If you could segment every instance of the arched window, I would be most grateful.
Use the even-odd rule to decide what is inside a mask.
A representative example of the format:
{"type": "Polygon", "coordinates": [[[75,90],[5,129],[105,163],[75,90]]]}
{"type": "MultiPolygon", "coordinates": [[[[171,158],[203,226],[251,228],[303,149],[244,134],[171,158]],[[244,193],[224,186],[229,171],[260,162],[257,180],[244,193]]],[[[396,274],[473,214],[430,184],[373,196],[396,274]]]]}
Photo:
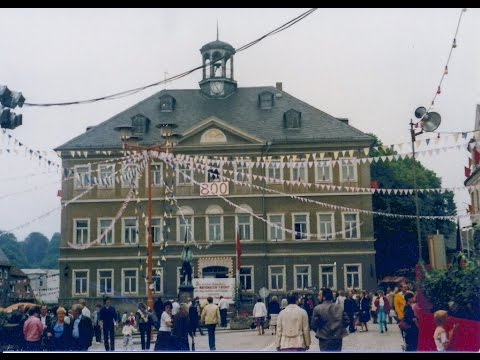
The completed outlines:
{"type": "Polygon", "coordinates": [[[188,242],[193,239],[194,229],[194,223],[193,219],[194,211],[190,206],[183,206],[178,209],[176,213],[177,217],[177,242],[184,242],[186,237],[188,242]]]}
{"type": "Polygon", "coordinates": [[[273,106],[273,97],[274,99],[273,93],[272,93],[268,91],[263,91],[265,92],[260,93],[258,99],[260,109],[271,109],[273,106]]]}

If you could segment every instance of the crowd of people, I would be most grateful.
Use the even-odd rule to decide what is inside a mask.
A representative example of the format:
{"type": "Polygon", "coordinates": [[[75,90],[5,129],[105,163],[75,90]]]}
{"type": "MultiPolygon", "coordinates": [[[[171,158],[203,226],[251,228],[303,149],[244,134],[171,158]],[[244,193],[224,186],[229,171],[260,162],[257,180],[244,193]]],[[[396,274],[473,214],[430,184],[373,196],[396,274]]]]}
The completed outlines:
{"type": "MultiPolygon", "coordinates": [[[[215,337],[216,325],[226,327],[229,304],[223,297],[214,305],[212,296],[201,302],[198,297],[181,304],[176,300],[163,302],[159,297],[151,310],[143,303],[138,304],[135,312],[125,312],[122,317],[112,305],[110,298],[106,297],[102,305],[97,304],[93,313],[88,308],[84,299],[80,299],[68,311],[62,306],[49,309],[44,305],[25,308],[21,305],[11,314],[8,320],[11,324],[18,324],[18,334],[13,334],[21,351],[87,351],[93,343],[100,344],[102,339],[106,351],[115,351],[115,331],[121,325],[123,338],[123,350],[133,351],[133,335],[138,332],[140,336],[141,350],[151,350],[152,328],[157,330],[154,351],[187,351],[194,350],[197,329],[202,336],[206,327],[210,351],[216,350],[215,337]]],[[[368,324],[372,319],[380,334],[386,333],[394,320],[400,329],[405,345],[405,351],[416,351],[418,344],[418,308],[415,302],[415,295],[405,283],[396,288],[370,293],[356,289],[335,292],[327,288],[321,290],[315,300],[312,294],[302,295],[291,293],[279,302],[278,296],[273,296],[267,305],[258,297],[252,311],[254,321],[252,327],[257,329],[257,335],[264,335],[267,326],[276,337],[277,351],[306,351],[311,345],[310,330],[316,333],[321,351],[341,351],[343,337],[355,332],[369,332],[368,324]]],[[[457,326],[448,332],[444,328],[447,318],[447,312],[441,310],[433,314],[437,327],[433,335],[438,351],[446,351],[457,326]]]]}
{"type": "Polygon", "coordinates": [[[124,312],[122,317],[112,305],[110,297],[104,297],[103,305],[97,304],[93,312],[88,308],[84,299],[80,299],[68,310],[61,306],[48,309],[46,305],[29,307],[19,305],[8,318],[8,324],[17,324],[8,341],[15,342],[16,348],[21,351],[86,351],[95,343],[100,345],[103,337],[105,351],[115,351],[115,335],[117,327],[121,327],[123,338],[123,350],[130,351],[134,350],[132,338],[135,333],[140,333],[141,350],[150,350],[151,346],[153,329],[157,329],[157,336],[154,347],[154,351],[188,351],[194,348],[194,339],[197,329],[203,336],[205,327],[208,332],[210,349],[215,351],[215,328],[218,323],[226,324],[226,311],[222,311],[225,307],[220,300],[220,307],[214,304],[211,297],[201,303],[198,297],[181,304],[176,300],[163,302],[160,297],[155,301],[153,309],[147,308],[145,304],[139,303],[135,312],[124,312]],[[189,337],[191,338],[192,347],[190,346],[189,337]]]}

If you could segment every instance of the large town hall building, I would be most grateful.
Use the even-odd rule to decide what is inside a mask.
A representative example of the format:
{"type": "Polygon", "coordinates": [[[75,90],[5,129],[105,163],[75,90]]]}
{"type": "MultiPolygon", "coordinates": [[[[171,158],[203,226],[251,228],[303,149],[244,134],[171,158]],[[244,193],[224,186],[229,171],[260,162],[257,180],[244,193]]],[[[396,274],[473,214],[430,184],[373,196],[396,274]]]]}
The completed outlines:
{"type": "Polygon", "coordinates": [[[145,173],[138,180],[138,195],[114,221],[130,189],[131,177],[123,176],[120,181],[101,181],[97,179],[123,173],[132,166],[106,160],[122,157],[122,142],[117,127],[131,126],[139,145],[149,146],[164,142],[156,125],[168,123],[177,125],[175,132],[182,136],[173,150],[179,161],[173,170],[159,159],[151,169],[153,188],[153,246],[154,292],[165,298],[175,297],[180,283],[180,256],[186,236],[194,252],[193,277],[235,277],[235,239],[239,231],[242,245],[240,281],[244,292],[254,294],[265,286],[272,294],[327,286],[334,289],[359,288],[372,290],[376,287],[375,264],[371,193],[357,190],[370,186],[370,162],[358,160],[373,142],[373,138],[348,124],[348,119],[336,118],[298,99],[282,90],[282,86],[240,87],[234,75],[234,49],[230,44],[217,40],[204,45],[200,50],[204,66],[198,88],[162,90],[74,138],[56,149],[61,155],[63,167],[74,170],[74,175],[62,183],[62,204],[67,203],[93,185],[92,189],[63,208],[61,217],[60,274],[60,304],[67,304],[84,297],[90,306],[101,301],[105,294],[112,296],[115,304],[147,301],[146,275],[147,233],[144,215],[147,211],[147,182],[145,173]],[[67,244],[89,245],[113,222],[114,226],[99,243],[84,250],[75,249],[67,244]],[[171,176],[174,201],[166,207],[164,181],[171,176]],[[205,167],[205,158],[215,160],[205,167]],[[223,198],[214,194],[220,189],[223,198]],[[226,185],[212,187],[213,182],[226,185]],[[295,196],[314,201],[301,201],[295,196]],[[339,206],[326,207],[322,203],[339,206]],[[161,250],[165,240],[168,246],[161,250]]]}

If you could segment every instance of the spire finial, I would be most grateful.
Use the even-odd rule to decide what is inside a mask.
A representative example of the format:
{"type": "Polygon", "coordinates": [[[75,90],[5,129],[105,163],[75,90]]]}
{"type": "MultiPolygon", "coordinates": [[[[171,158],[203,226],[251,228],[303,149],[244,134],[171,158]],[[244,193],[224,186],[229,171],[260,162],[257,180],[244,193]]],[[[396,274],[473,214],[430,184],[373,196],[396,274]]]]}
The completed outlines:
{"type": "Polygon", "coordinates": [[[218,42],[219,38],[219,31],[218,22],[218,18],[217,20],[217,39],[216,39],[218,42]]]}

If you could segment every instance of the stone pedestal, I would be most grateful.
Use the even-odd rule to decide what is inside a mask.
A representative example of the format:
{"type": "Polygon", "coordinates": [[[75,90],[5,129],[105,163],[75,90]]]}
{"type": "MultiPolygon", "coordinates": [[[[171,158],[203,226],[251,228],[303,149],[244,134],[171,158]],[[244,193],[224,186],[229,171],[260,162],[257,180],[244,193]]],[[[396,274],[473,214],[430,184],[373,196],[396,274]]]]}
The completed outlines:
{"type": "Polygon", "coordinates": [[[179,303],[187,303],[189,298],[193,300],[194,287],[191,285],[180,285],[178,289],[179,289],[179,303]]]}

